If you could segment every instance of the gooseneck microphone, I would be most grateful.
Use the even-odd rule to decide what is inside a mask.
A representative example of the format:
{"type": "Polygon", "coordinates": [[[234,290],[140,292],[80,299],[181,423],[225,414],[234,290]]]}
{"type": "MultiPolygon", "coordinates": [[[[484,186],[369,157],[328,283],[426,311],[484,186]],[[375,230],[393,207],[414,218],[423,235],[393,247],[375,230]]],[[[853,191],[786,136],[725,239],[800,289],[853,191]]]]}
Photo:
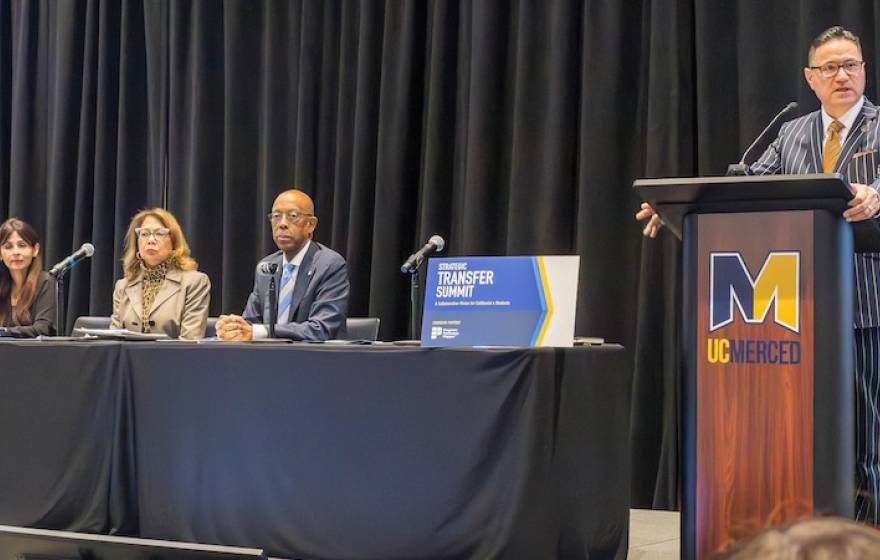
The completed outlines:
{"type": "Polygon", "coordinates": [[[433,235],[423,247],[408,257],[401,267],[401,272],[406,273],[413,273],[422,263],[428,253],[442,251],[445,246],[445,241],[440,235],[433,235]]]}
{"type": "Polygon", "coordinates": [[[768,133],[780,119],[799,106],[797,102],[789,102],[782,110],[778,112],[770,122],[747,148],[743,153],[741,158],[738,163],[729,165],[726,173],[728,176],[735,175],[748,175],[748,165],[745,163],[750,153],[760,142],[764,140],[768,133]]]}
{"type": "Polygon", "coordinates": [[[259,267],[259,271],[264,274],[269,275],[268,298],[269,302],[268,333],[270,339],[275,339],[275,327],[277,323],[277,292],[275,276],[279,266],[278,263],[263,262],[259,267]]]}
{"type": "Polygon", "coordinates": [[[266,274],[273,275],[277,272],[278,264],[274,263],[265,262],[261,264],[259,268],[261,273],[266,274]]]}
{"type": "Polygon", "coordinates": [[[409,274],[411,286],[410,293],[410,302],[411,306],[410,313],[410,335],[412,340],[418,340],[421,322],[419,287],[419,277],[418,270],[428,254],[435,251],[439,252],[443,250],[445,246],[445,241],[441,236],[434,234],[423,247],[408,257],[401,267],[401,272],[409,274]]]}
{"type": "Polygon", "coordinates": [[[70,269],[80,262],[90,257],[94,254],[95,249],[92,244],[87,242],[82,245],[79,250],[74,253],[53,266],[49,271],[49,275],[54,278],[61,274],[65,273],[70,269]]]}
{"type": "Polygon", "coordinates": [[[56,324],[57,335],[65,336],[66,332],[66,313],[65,274],[72,268],[81,261],[90,257],[94,254],[95,250],[94,246],[90,243],[86,242],[74,253],[53,266],[48,273],[55,281],[56,324]]]}

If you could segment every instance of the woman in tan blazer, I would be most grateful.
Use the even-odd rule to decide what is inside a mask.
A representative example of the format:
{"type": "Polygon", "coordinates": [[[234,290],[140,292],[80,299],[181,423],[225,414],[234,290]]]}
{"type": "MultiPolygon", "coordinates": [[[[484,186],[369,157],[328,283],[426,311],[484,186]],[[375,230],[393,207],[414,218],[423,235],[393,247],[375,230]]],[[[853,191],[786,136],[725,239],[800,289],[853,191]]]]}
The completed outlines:
{"type": "Polygon", "coordinates": [[[190,250],[177,221],[173,215],[164,209],[154,208],[141,211],[133,217],[125,237],[125,253],[123,259],[124,278],[117,281],[113,296],[113,311],[110,328],[122,328],[145,333],[166,333],[170,338],[200,339],[205,335],[210,299],[210,281],[206,274],[197,271],[197,263],[190,257],[190,250]]]}

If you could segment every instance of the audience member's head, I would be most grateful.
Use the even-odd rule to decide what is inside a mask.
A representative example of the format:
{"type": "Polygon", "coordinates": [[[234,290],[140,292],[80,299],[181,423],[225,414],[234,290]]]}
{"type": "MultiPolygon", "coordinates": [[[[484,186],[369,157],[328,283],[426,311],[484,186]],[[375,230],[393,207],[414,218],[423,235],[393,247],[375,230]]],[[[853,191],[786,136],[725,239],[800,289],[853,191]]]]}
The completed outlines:
{"type": "Polygon", "coordinates": [[[756,559],[779,560],[880,560],[880,532],[876,529],[842,518],[825,517],[804,520],[778,527],[768,529],[735,545],[730,551],[712,557],[716,560],[751,560],[756,559]]]}

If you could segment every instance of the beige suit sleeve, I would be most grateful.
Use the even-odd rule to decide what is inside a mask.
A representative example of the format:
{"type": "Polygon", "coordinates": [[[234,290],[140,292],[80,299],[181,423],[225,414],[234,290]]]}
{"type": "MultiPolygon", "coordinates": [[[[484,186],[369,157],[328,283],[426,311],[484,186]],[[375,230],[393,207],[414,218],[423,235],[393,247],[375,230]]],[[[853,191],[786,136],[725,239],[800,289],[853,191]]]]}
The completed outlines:
{"type": "Polygon", "coordinates": [[[121,308],[125,293],[124,291],[126,283],[124,279],[120,279],[115,286],[113,294],[113,305],[110,326],[110,328],[117,329],[123,328],[122,320],[123,312],[121,308]]]}
{"type": "Polygon", "coordinates": [[[204,338],[206,329],[209,310],[211,285],[207,274],[197,272],[191,282],[186,282],[185,288],[184,303],[179,335],[181,339],[195,340],[204,338]]]}

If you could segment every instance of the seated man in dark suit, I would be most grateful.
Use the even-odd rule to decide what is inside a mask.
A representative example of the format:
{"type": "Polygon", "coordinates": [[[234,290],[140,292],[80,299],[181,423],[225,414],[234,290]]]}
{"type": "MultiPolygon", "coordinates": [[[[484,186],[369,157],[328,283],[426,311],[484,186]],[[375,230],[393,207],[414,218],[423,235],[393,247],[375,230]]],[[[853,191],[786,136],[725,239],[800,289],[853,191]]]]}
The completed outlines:
{"type": "Polygon", "coordinates": [[[349,293],[349,283],[345,261],[341,255],[311,239],[318,221],[315,215],[313,201],[306,193],[292,188],[282,193],[275,199],[269,216],[272,226],[273,239],[280,250],[262,259],[257,265],[254,287],[242,316],[221,315],[216,325],[217,336],[223,340],[237,341],[265,338],[268,332],[269,308],[268,294],[270,275],[259,270],[264,263],[277,263],[276,283],[278,312],[275,336],[294,340],[319,341],[344,337],[349,293]]]}

